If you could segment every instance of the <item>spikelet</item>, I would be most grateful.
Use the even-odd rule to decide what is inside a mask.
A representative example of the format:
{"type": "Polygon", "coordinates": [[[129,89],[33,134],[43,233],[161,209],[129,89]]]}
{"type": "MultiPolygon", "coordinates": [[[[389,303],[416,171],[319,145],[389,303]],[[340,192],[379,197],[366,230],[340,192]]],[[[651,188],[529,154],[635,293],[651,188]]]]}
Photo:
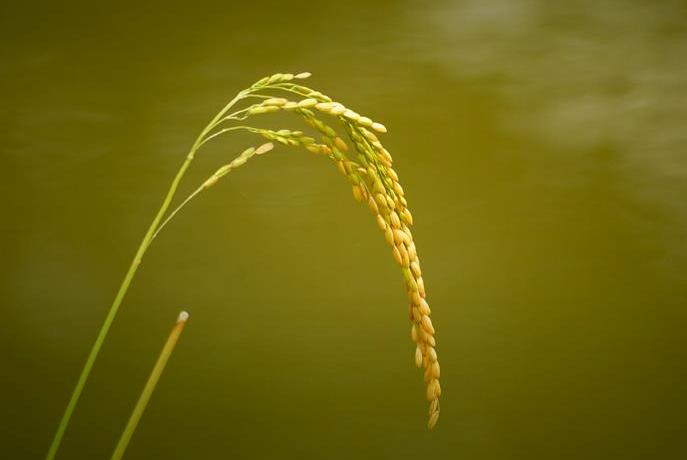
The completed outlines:
{"type": "Polygon", "coordinates": [[[269,142],[259,146],[255,151],[256,156],[257,155],[261,155],[268,152],[273,149],[274,145],[270,142],[269,142]]]}
{"type": "Polygon", "coordinates": [[[281,106],[285,105],[288,101],[284,98],[269,98],[262,102],[263,105],[272,106],[281,106]]]}
{"type": "Polygon", "coordinates": [[[298,102],[298,106],[301,108],[308,108],[313,107],[318,104],[318,103],[317,99],[313,98],[308,98],[302,100],[298,102]]]}

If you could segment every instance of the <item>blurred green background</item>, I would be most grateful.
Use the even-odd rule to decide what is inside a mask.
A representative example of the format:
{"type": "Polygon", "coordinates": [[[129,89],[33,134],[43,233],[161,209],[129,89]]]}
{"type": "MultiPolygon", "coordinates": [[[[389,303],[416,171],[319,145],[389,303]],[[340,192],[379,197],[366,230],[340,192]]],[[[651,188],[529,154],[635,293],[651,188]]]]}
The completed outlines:
{"type": "MultiPolygon", "coordinates": [[[[0,284],[0,446],[2,459],[30,459],[44,456],[72,388],[126,268],[171,179],[199,130],[234,93],[271,72],[313,72],[310,84],[389,127],[385,141],[394,156],[416,220],[414,229],[438,335],[444,394],[440,424],[429,434],[421,373],[414,366],[402,278],[369,214],[352,200],[349,188],[330,162],[298,150],[281,148],[241,169],[191,205],[153,244],[113,327],[67,433],[59,459],[102,459],[110,454],[179,309],[187,308],[192,316],[128,451],[129,459],[416,458],[506,459],[679,458],[685,455],[687,248],[687,6],[681,1],[354,1],[343,2],[29,3],[3,5],[0,21],[0,174],[2,274],[0,284]]],[[[203,150],[187,176],[180,197],[254,140],[233,134],[203,150]]],[[[295,117],[263,118],[263,126],[301,128],[295,117]]]]}

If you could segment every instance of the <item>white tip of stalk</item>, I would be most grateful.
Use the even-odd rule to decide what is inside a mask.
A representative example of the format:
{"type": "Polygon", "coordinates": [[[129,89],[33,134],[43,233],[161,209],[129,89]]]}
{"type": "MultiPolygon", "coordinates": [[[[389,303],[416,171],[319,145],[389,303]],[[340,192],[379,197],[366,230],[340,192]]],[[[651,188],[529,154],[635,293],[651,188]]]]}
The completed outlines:
{"type": "Polygon", "coordinates": [[[177,323],[184,322],[186,322],[189,318],[190,314],[186,311],[181,311],[179,314],[177,321],[177,323]]]}

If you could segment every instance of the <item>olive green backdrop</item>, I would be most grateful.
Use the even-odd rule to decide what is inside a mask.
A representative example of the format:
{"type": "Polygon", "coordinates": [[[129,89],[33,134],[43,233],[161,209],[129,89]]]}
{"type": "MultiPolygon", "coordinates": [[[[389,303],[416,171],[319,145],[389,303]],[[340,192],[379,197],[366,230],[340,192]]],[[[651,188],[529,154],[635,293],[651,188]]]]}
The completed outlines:
{"type": "MultiPolygon", "coordinates": [[[[128,459],[381,459],[385,458],[534,459],[678,458],[685,454],[687,249],[687,32],[685,3],[638,1],[422,1],[117,3],[89,2],[4,5],[0,21],[0,252],[2,259],[0,286],[0,458],[31,459],[43,457],[79,372],[123,274],[172,177],[199,130],[234,93],[268,73],[311,71],[311,84],[390,128],[386,137],[417,222],[414,229],[438,336],[443,385],[442,416],[435,432],[427,432],[422,376],[414,367],[402,278],[369,214],[352,200],[349,188],[330,162],[299,150],[280,148],[234,173],[194,203],[154,242],[112,329],[64,440],[59,459],[101,459],[109,456],[179,309],[187,308],[192,316],[127,453],[128,459]]],[[[182,186],[183,195],[253,140],[245,135],[231,135],[202,151],[182,186]]],[[[276,116],[259,122],[276,128],[301,126],[295,118],[276,116]]]]}

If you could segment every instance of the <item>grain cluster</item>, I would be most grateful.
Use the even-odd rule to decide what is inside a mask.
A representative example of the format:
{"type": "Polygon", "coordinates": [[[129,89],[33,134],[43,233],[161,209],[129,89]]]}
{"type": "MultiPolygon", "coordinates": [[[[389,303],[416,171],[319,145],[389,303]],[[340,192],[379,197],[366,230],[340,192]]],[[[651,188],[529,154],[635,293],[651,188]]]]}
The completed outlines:
{"type": "Polygon", "coordinates": [[[242,165],[253,156],[271,150],[274,142],[296,147],[303,147],[310,152],[329,158],[350,184],[354,198],[368,207],[391,252],[402,273],[409,302],[409,316],[411,323],[411,337],[414,344],[414,363],[423,370],[429,411],[428,425],[431,430],[437,423],[440,411],[439,398],[441,394],[440,369],[436,349],[435,328],[432,321],[418,251],[411,230],[413,219],[399,176],[394,168],[392,156],[379,139],[378,134],[387,133],[387,128],[382,124],[362,115],[322,93],[302,85],[299,81],[309,77],[309,73],[296,74],[276,74],[260,80],[240,94],[242,99],[256,99],[260,101],[224,117],[217,125],[214,133],[208,133],[208,139],[231,129],[243,129],[263,137],[271,142],[256,148],[249,148],[230,163],[221,168],[204,183],[206,189],[231,170],[242,165]],[[300,117],[316,132],[319,139],[294,130],[287,129],[273,130],[243,125],[224,129],[227,123],[246,120],[257,115],[280,112],[292,112],[300,117]],[[327,117],[337,122],[343,133],[338,132],[322,118],[327,117]]]}

